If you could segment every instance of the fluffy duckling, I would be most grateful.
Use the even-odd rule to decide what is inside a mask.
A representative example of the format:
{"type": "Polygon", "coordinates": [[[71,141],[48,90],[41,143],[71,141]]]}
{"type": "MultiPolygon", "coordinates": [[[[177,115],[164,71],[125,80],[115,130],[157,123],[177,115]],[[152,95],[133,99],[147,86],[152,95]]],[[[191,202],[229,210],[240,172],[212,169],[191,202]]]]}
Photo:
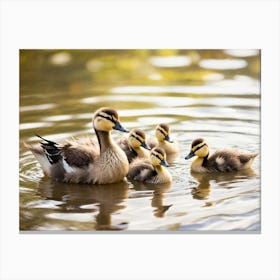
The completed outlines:
{"type": "Polygon", "coordinates": [[[155,138],[154,136],[149,139],[148,141],[148,145],[152,148],[156,147],[156,146],[161,148],[164,149],[164,150],[167,155],[175,153],[178,153],[179,149],[178,147],[178,143],[176,142],[171,141],[169,134],[170,134],[170,129],[169,125],[162,123],[158,125],[157,126],[155,132],[155,138]]]}
{"type": "Polygon", "coordinates": [[[198,157],[192,162],[191,167],[191,171],[200,173],[211,172],[226,172],[237,171],[246,169],[250,168],[254,160],[257,155],[256,153],[252,154],[245,153],[235,150],[225,150],[217,151],[209,157],[209,148],[207,144],[203,138],[198,138],[192,142],[191,146],[191,150],[189,154],[184,159],[191,159],[194,155],[198,157]]]}
{"type": "Polygon", "coordinates": [[[145,141],[146,141],[146,136],[144,132],[142,130],[138,129],[135,129],[131,130],[129,135],[128,138],[121,139],[118,144],[122,149],[125,153],[128,159],[129,163],[131,163],[131,161],[137,157],[144,158],[149,158],[149,154],[148,150],[150,150],[145,141]]]}
{"type": "Polygon", "coordinates": [[[129,179],[141,182],[155,184],[162,184],[167,183],[172,181],[171,175],[167,169],[163,166],[168,166],[166,160],[166,156],[164,150],[158,147],[151,149],[150,155],[150,159],[136,158],[130,165],[129,172],[127,176],[129,179]]]}
{"type": "Polygon", "coordinates": [[[98,141],[98,143],[89,138],[68,140],[60,145],[56,143],[45,139],[39,136],[44,142],[35,146],[24,144],[29,148],[41,165],[43,170],[48,176],[57,181],[71,183],[81,183],[106,184],[118,182],[122,181],[128,172],[129,164],[126,156],[123,150],[115,143],[111,137],[111,130],[118,130],[124,132],[129,132],[120,125],[118,113],[114,110],[110,108],[105,107],[97,110],[93,116],[93,125],[98,141]]]}

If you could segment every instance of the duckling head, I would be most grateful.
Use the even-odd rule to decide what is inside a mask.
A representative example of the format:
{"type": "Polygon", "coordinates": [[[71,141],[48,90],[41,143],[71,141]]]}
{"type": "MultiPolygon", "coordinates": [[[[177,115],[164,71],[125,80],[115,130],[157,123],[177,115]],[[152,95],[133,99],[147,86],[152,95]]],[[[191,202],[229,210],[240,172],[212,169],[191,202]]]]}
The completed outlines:
{"type": "Polygon", "coordinates": [[[132,129],[130,133],[128,138],[128,142],[131,147],[133,148],[137,148],[142,147],[148,150],[150,150],[146,143],[146,136],[144,132],[142,130],[138,129],[132,129]]]}
{"type": "Polygon", "coordinates": [[[151,149],[150,156],[151,162],[153,165],[154,166],[168,166],[167,162],[166,161],[166,155],[163,149],[159,147],[158,147],[151,149]]]}
{"type": "Polygon", "coordinates": [[[171,141],[169,135],[170,129],[168,125],[163,123],[159,124],[156,128],[156,137],[158,140],[159,141],[164,142],[162,141],[167,141],[171,143],[173,143],[173,141],[171,141]]]}
{"type": "Polygon", "coordinates": [[[203,138],[199,138],[195,140],[194,140],[191,145],[191,150],[189,154],[185,157],[185,159],[189,159],[195,156],[202,158],[207,157],[209,154],[209,148],[207,144],[203,138]]]}
{"type": "Polygon", "coordinates": [[[105,131],[118,130],[124,132],[130,132],[124,128],[120,123],[118,113],[113,109],[107,107],[103,107],[96,111],[93,117],[93,124],[94,128],[100,131],[105,131]]]}

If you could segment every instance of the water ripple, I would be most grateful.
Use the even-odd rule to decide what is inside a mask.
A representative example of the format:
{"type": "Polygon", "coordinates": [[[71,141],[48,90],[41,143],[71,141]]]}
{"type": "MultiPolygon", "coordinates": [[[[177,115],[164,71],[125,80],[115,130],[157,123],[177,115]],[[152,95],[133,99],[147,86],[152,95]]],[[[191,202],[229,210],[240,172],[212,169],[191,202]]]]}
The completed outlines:
{"type": "Polygon", "coordinates": [[[203,68],[219,70],[227,70],[238,69],[246,67],[248,64],[245,60],[239,59],[204,59],[199,62],[199,66],[203,68]]]}
{"type": "Polygon", "coordinates": [[[192,61],[191,57],[185,56],[168,56],[164,57],[160,56],[158,57],[151,57],[150,60],[151,64],[157,67],[181,67],[188,66],[190,65],[192,61]]]}
{"type": "Polygon", "coordinates": [[[228,80],[221,83],[211,83],[201,86],[189,86],[185,85],[167,86],[131,86],[115,87],[110,91],[114,94],[152,94],[150,93],[157,94],[169,93],[186,94],[212,94],[235,95],[241,95],[245,94],[250,95],[258,95],[260,92],[260,87],[258,82],[248,85],[247,82],[241,81],[232,80],[228,80]]]}

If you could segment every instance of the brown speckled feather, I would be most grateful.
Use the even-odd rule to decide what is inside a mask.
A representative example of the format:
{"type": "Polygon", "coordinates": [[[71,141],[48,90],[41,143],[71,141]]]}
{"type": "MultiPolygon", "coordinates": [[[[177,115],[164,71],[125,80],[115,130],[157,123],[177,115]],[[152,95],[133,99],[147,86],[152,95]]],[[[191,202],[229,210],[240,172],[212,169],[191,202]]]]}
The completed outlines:
{"type": "Polygon", "coordinates": [[[247,168],[246,164],[251,164],[250,161],[255,158],[258,154],[245,154],[235,150],[220,150],[222,151],[217,151],[211,155],[208,159],[203,162],[202,166],[210,170],[224,172],[228,172],[241,170],[245,168],[247,168]]]}
{"type": "Polygon", "coordinates": [[[71,141],[71,140],[66,141],[60,148],[61,149],[61,153],[63,157],[69,165],[81,168],[85,167],[94,162],[94,160],[98,155],[99,157],[99,148],[96,142],[89,138],[82,138],[84,139],[79,139],[71,141]]]}
{"type": "Polygon", "coordinates": [[[146,182],[150,180],[157,175],[157,173],[154,167],[148,159],[145,159],[135,158],[130,165],[129,171],[127,177],[129,178],[127,179],[135,180],[141,182],[146,182]]]}

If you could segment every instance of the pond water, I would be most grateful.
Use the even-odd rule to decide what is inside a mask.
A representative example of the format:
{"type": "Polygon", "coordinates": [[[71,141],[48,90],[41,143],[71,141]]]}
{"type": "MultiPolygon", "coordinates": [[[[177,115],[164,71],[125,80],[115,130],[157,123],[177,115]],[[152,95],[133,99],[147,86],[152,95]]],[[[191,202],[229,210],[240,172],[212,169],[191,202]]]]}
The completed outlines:
{"type": "MultiPolygon", "coordinates": [[[[260,214],[260,55],[258,50],[20,50],[20,153],[19,158],[20,230],[25,231],[62,231],[87,231],[106,230],[148,232],[216,232],[227,231],[256,233],[261,231],[260,214]],[[168,167],[173,178],[172,184],[161,186],[135,184],[129,181],[118,184],[100,186],[56,183],[45,177],[39,164],[31,153],[23,146],[23,142],[34,143],[40,142],[35,133],[57,142],[75,136],[95,135],[90,121],[95,110],[104,106],[115,108],[119,113],[122,125],[128,129],[139,128],[145,131],[148,137],[154,135],[155,126],[160,123],[168,123],[171,128],[171,137],[178,140],[180,147],[180,154],[168,167]],[[189,152],[191,142],[198,137],[206,138],[212,152],[224,148],[230,148],[259,153],[251,169],[246,171],[226,174],[190,174],[190,162],[184,159],[189,152]]],[[[123,134],[113,131],[112,135],[115,140],[122,138],[123,134]]]]}

